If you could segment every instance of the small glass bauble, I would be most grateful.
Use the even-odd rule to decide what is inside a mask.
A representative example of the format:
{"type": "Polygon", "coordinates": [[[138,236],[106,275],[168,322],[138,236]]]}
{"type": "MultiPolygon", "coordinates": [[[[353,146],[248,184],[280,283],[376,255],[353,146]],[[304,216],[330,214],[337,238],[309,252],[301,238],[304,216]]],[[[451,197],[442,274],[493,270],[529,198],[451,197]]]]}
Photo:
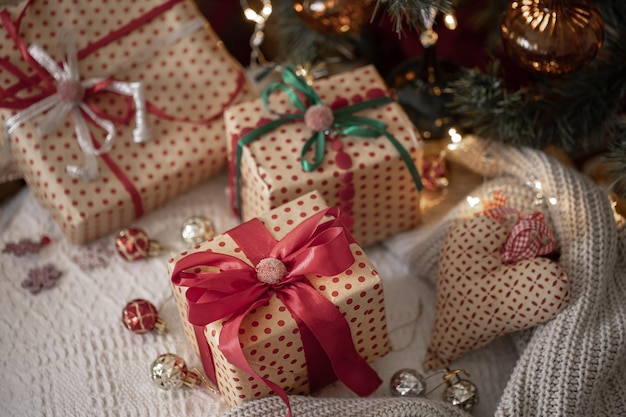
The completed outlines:
{"type": "Polygon", "coordinates": [[[468,412],[472,411],[474,407],[478,402],[478,391],[476,386],[468,380],[461,378],[455,374],[450,376],[446,381],[447,386],[443,394],[443,400],[468,412]]]}
{"type": "Polygon", "coordinates": [[[122,320],[126,328],[134,333],[141,334],[153,331],[160,334],[166,333],[167,327],[164,321],[159,318],[157,309],[153,304],[146,300],[142,299],[135,299],[128,303],[124,308],[122,314],[122,320]]]}
{"type": "Polygon", "coordinates": [[[195,387],[199,387],[201,383],[199,375],[193,372],[188,371],[185,361],[179,356],[171,353],[161,354],[152,364],[151,369],[151,377],[156,386],[162,389],[167,390],[178,388],[182,386],[195,387]]]}
{"type": "Polygon", "coordinates": [[[139,228],[135,227],[130,227],[119,232],[115,242],[116,249],[119,255],[126,260],[131,261],[141,260],[150,256],[155,256],[159,254],[162,249],[160,244],[154,240],[150,240],[146,232],[139,228]]]}
{"type": "Polygon", "coordinates": [[[206,241],[214,237],[215,233],[214,228],[210,220],[201,216],[194,216],[187,219],[183,224],[181,234],[182,239],[190,245],[197,245],[206,241]]]}
{"type": "Polygon", "coordinates": [[[601,16],[592,0],[513,0],[504,13],[501,25],[501,34],[504,46],[510,57],[527,70],[552,75],[566,74],[577,70],[588,64],[596,55],[603,44],[604,24],[601,16]]]}
{"type": "Polygon", "coordinates": [[[431,29],[427,29],[420,34],[420,43],[425,47],[430,47],[434,46],[437,42],[438,38],[438,34],[431,29]]]}
{"type": "Polygon", "coordinates": [[[401,369],[393,375],[390,381],[390,391],[393,396],[408,397],[421,397],[425,395],[426,387],[426,382],[424,377],[416,371],[412,369],[401,369]]]}
{"type": "Polygon", "coordinates": [[[320,33],[328,35],[359,34],[363,26],[370,19],[373,4],[373,0],[293,0],[293,8],[299,17],[312,29],[320,33]]]}

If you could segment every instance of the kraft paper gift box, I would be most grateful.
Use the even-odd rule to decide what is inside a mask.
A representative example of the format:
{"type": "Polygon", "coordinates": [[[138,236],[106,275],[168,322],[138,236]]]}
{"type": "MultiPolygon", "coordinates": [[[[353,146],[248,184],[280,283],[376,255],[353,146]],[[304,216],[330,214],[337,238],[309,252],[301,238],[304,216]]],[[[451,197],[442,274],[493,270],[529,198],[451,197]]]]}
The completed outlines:
{"type": "Polygon", "coordinates": [[[33,0],[2,10],[3,36],[0,53],[0,120],[11,132],[9,141],[14,161],[41,205],[49,210],[68,238],[75,243],[87,242],[127,224],[173,197],[225,168],[227,159],[223,117],[224,107],[250,97],[242,69],[231,57],[191,0],[138,0],[130,2],[54,2],[33,0]],[[81,143],[75,131],[82,126],[81,143]]]}
{"type": "Polygon", "coordinates": [[[199,352],[206,373],[231,405],[277,393],[304,394],[315,391],[338,378],[359,395],[368,395],[382,382],[367,364],[383,356],[390,350],[386,322],[381,278],[361,248],[337,219],[338,208],[328,208],[319,193],[312,192],[212,239],[169,261],[168,267],[172,281],[172,289],[188,341],[199,352]],[[333,373],[328,357],[338,371],[333,373]]]}
{"type": "Polygon", "coordinates": [[[403,109],[389,97],[383,80],[371,65],[351,71],[317,81],[311,87],[287,71],[283,75],[283,83],[270,85],[265,93],[269,100],[258,99],[232,106],[224,113],[229,139],[229,166],[231,201],[235,210],[245,221],[312,190],[319,190],[330,206],[340,207],[346,215],[346,224],[357,241],[364,246],[420,224],[420,198],[417,185],[422,159],[422,141],[403,109]],[[311,110],[315,105],[332,108],[334,117],[330,135],[326,135],[326,139],[318,140],[313,126],[305,120],[310,114],[314,126],[324,115],[312,114],[311,110]],[[323,145],[323,161],[316,167],[317,152],[323,145]],[[284,92],[302,97],[298,102],[284,92]],[[274,90],[282,90],[277,94],[269,94],[274,90]],[[358,110],[345,112],[350,108],[358,110]]]}

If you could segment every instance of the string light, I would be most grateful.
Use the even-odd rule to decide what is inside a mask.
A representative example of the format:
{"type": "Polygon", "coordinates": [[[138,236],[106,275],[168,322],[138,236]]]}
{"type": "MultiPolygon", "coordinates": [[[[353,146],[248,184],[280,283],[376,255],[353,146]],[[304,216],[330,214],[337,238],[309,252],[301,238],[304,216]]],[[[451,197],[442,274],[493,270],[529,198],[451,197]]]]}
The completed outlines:
{"type": "Polygon", "coordinates": [[[458,22],[457,21],[456,16],[452,13],[445,13],[443,21],[445,26],[450,30],[455,30],[457,27],[458,22]]]}
{"type": "Polygon", "coordinates": [[[471,208],[475,208],[477,205],[481,203],[481,199],[480,198],[469,195],[466,198],[466,199],[468,203],[471,208]]]}
{"type": "Polygon", "coordinates": [[[262,0],[262,6],[259,12],[257,12],[250,7],[247,0],[240,0],[240,2],[245,18],[250,21],[255,23],[254,31],[250,39],[251,54],[250,59],[251,66],[259,64],[264,64],[266,61],[264,56],[260,48],[265,38],[264,30],[266,21],[272,13],[273,9],[270,0],[262,0]]]}
{"type": "Polygon", "coordinates": [[[455,128],[450,128],[448,132],[450,139],[452,143],[448,144],[447,148],[452,151],[458,149],[462,140],[463,139],[461,134],[459,134],[455,128]]]}

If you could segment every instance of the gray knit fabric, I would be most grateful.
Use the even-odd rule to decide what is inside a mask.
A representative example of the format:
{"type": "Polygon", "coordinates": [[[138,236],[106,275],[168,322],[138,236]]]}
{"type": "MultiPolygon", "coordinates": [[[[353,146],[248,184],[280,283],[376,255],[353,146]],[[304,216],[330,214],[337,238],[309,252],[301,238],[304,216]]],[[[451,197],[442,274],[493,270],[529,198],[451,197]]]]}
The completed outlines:
{"type": "MultiPolygon", "coordinates": [[[[465,165],[498,174],[471,193],[484,196],[495,190],[502,190],[507,196],[509,204],[523,211],[542,209],[553,229],[561,255],[559,263],[567,271],[571,284],[571,298],[567,307],[553,320],[536,328],[512,335],[520,356],[494,414],[499,417],[575,416],[626,416],[626,391],[623,387],[626,368],[626,229],[622,221],[617,225],[606,193],[587,178],[538,151],[491,145],[486,152],[483,143],[468,141],[465,145],[473,151],[462,153],[465,165]],[[532,185],[534,180],[541,181],[543,197],[556,199],[556,204],[535,205],[536,190],[532,185]]],[[[438,401],[421,399],[412,400],[389,398],[356,399],[352,398],[320,398],[291,396],[294,417],[353,416],[445,416],[468,415],[438,401]]],[[[388,243],[391,250],[406,251],[405,261],[422,273],[419,278],[436,282],[438,254],[450,226],[464,215],[468,205],[459,204],[422,240],[413,245],[411,235],[399,236],[388,243]]],[[[247,403],[231,411],[227,417],[284,416],[285,408],[278,398],[268,398],[247,403]]]]}
{"type": "MultiPolygon", "coordinates": [[[[290,401],[294,417],[307,416],[314,417],[384,417],[388,416],[401,417],[466,417],[467,414],[444,402],[421,399],[387,398],[365,399],[343,398],[319,398],[300,396],[291,396],[290,401]]],[[[277,397],[270,397],[247,403],[228,413],[225,417],[284,417],[286,410],[284,403],[277,397]]]]}

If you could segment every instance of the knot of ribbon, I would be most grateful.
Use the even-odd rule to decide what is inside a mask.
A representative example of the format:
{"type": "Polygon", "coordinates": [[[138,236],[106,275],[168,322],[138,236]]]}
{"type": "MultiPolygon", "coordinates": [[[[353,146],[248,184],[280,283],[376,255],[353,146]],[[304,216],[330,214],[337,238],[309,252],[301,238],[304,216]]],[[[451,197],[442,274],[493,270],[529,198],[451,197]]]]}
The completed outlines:
{"type": "MultiPolygon", "coordinates": [[[[71,113],[74,123],[77,140],[85,158],[83,166],[69,165],[65,168],[71,177],[89,181],[97,178],[98,174],[97,156],[107,153],[112,148],[115,137],[115,126],[112,120],[114,116],[106,115],[84,100],[88,97],[102,91],[107,91],[133,98],[136,127],[133,132],[133,139],[136,144],[149,140],[149,134],[146,122],[146,105],[141,83],[116,81],[110,78],[89,78],[81,81],[75,36],[71,30],[61,30],[59,35],[65,58],[61,66],[41,47],[35,44],[30,45],[26,50],[22,49],[22,53],[27,55],[25,59],[29,62],[33,61],[43,68],[57,83],[55,91],[19,112],[7,120],[5,127],[7,137],[23,123],[43,114],[39,122],[38,133],[42,136],[55,130],[71,113]],[[106,138],[100,146],[96,146],[92,140],[87,119],[101,128],[106,132],[106,138]]],[[[130,106],[126,106],[126,116],[118,120],[128,122],[132,115],[130,106]]]]}
{"type": "Polygon", "coordinates": [[[308,84],[304,78],[298,76],[291,68],[287,67],[282,71],[282,82],[276,82],[269,85],[262,91],[262,101],[264,106],[269,109],[269,98],[273,92],[278,91],[286,93],[289,100],[296,109],[296,113],[284,113],[269,111],[280,117],[250,131],[239,139],[237,145],[235,163],[236,174],[237,212],[241,214],[241,198],[240,194],[241,178],[240,166],[243,150],[247,145],[285,124],[297,121],[303,122],[312,132],[300,151],[301,166],[305,172],[311,172],[317,169],[324,160],[326,149],[326,138],[330,136],[342,135],[372,138],[383,136],[394,146],[404,162],[418,191],[423,188],[419,173],[409,153],[403,146],[386,128],[385,123],[375,119],[355,114],[364,110],[393,102],[381,89],[379,96],[363,101],[337,108],[332,108],[324,104],[312,86],[308,84]],[[306,156],[311,149],[313,150],[313,160],[309,161],[306,156]]]}
{"type": "Polygon", "coordinates": [[[554,251],[556,246],[552,232],[546,222],[543,214],[538,211],[526,216],[522,216],[520,212],[513,208],[509,207],[499,207],[484,211],[484,215],[497,221],[510,231],[501,249],[501,259],[506,264],[514,263],[519,261],[549,254],[554,251]]]}
{"type": "Polygon", "coordinates": [[[352,340],[349,326],[339,309],[314,288],[307,275],[332,276],[340,274],[354,263],[354,257],[350,248],[351,237],[339,219],[339,209],[329,208],[309,217],[277,242],[258,219],[253,219],[227,232],[246,256],[247,262],[231,255],[213,252],[196,252],[181,258],[176,264],[172,274],[173,285],[187,287],[188,321],[194,325],[204,367],[209,378],[215,379],[215,371],[203,329],[208,324],[225,318],[219,338],[219,349],[228,361],[263,383],[281,397],[288,407],[287,415],[291,416],[288,398],[284,390],[275,383],[261,376],[252,368],[244,354],[239,338],[239,329],[244,318],[254,309],[265,304],[274,296],[282,302],[296,322],[301,334],[311,387],[321,378],[318,358],[322,364],[330,363],[331,372],[357,394],[363,396],[371,394],[381,382],[376,373],[357,352],[352,340]]]}
{"type": "Polygon", "coordinates": [[[507,238],[501,250],[501,258],[503,262],[508,264],[527,259],[531,259],[535,257],[549,254],[555,250],[555,242],[552,232],[546,223],[542,212],[535,212],[529,215],[521,217],[517,220],[507,238]]]}

